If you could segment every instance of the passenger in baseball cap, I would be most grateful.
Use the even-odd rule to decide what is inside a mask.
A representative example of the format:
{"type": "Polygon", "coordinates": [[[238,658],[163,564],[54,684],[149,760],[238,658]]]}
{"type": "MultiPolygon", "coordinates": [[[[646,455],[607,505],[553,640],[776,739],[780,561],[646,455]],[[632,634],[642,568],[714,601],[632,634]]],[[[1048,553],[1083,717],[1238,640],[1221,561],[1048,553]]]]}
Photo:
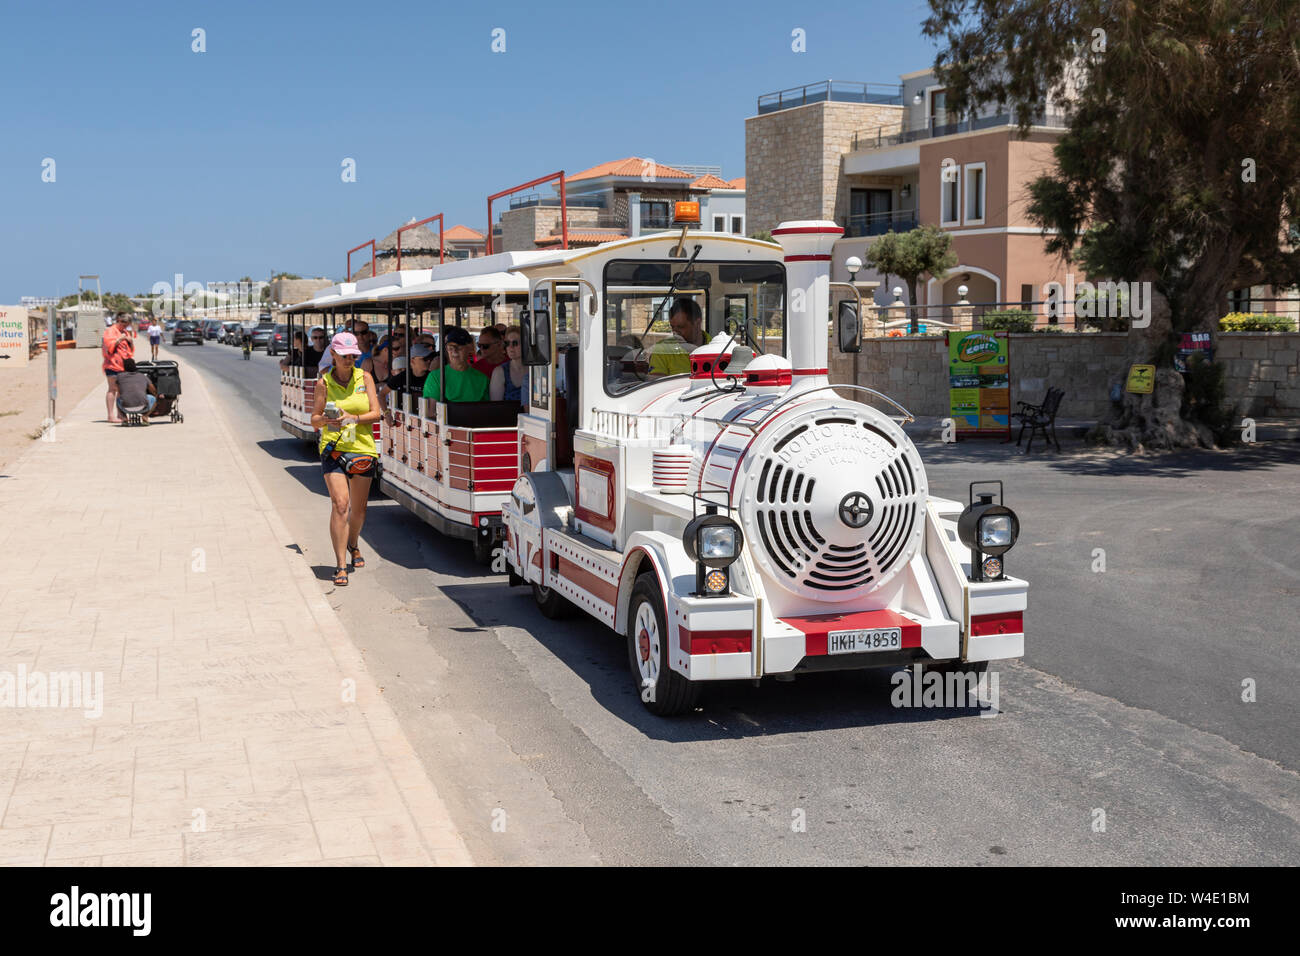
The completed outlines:
{"type": "Polygon", "coordinates": [[[445,400],[449,402],[476,402],[488,400],[489,380],[484,373],[472,367],[470,361],[474,353],[473,339],[465,329],[453,326],[443,328],[442,341],[445,352],[445,366],[432,368],[425,380],[423,396],[437,400],[442,399],[442,388],[441,375],[446,374],[445,400]]]}
{"type": "MultiPolygon", "coordinates": [[[[410,350],[410,359],[399,356],[393,360],[392,372],[381,388],[381,404],[389,393],[396,393],[400,395],[422,396],[432,360],[433,349],[427,345],[414,345],[410,350]]],[[[415,410],[408,405],[407,411],[415,410]]]]}

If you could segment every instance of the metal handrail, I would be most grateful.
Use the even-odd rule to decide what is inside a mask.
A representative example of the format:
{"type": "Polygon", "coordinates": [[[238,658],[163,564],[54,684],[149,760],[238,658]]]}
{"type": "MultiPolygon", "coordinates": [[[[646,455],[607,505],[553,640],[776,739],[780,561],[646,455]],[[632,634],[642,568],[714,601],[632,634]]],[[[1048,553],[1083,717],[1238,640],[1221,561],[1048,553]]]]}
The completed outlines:
{"type": "Polygon", "coordinates": [[[890,105],[902,105],[902,85],[851,81],[835,81],[830,79],[764,94],[758,97],[756,111],[761,114],[818,102],[857,102],[890,105]],[[836,85],[853,89],[860,98],[836,99],[836,85]],[[798,97],[791,97],[787,106],[787,93],[798,93],[798,97]],[[808,96],[812,90],[812,99],[808,96]]]}
{"type": "Polygon", "coordinates": [[[568,228],[566,182],[564,169],[556,172],[487,196],[488,218],[488,225],[485,244],[485,255],[491,255],[495,251],[493,242],[494,226],[492,210],[494,200],[558,179],[559,183],[560,203],[561,212],[560,221],[563,249],[568,250],[568,228]]]}
{"type": "MultiPolygon", "coordinates": [[[[876,148],[968,132],[1006,127],[1016,125],[1015,113],[998,113],[982,116],[968,116],[949,119],[942,123],[936,123],[936,117],[931,116],[918,123],[898,123],[866,128],[855,132],[852,141],[852,150],[876,148]]],[[[1066,114],[1061,112],[1035,113],[1030,125],[1051,128],[1066,128],[1066,114]]]]}
{"type": "Polygon", "coordinates": [[[773,413],[794,399],[822,390],[841,388],[847,388],[867,392],[889,403],[904,415],[904,424],[915,420],[914,416],[905,408],[884,394],[869,387],[846,383],[829,383],[807,389],[803,389],[787,395],[775,404],[763,417],[750,426],[755,429],[761,427],[763,423],[772,417],[773,413]]]}
{"type": "Polygon", "coordinates": [[[419,221],[406,224],[398,228],[396,236],[397,271],[401,271],[402,253],[401,239],[403,231],[427,224],[435,220],[439,221],[439,264],[443,263],[445,259],[444,230],[445,226],[443,218],[443,212],[419,221]]]}

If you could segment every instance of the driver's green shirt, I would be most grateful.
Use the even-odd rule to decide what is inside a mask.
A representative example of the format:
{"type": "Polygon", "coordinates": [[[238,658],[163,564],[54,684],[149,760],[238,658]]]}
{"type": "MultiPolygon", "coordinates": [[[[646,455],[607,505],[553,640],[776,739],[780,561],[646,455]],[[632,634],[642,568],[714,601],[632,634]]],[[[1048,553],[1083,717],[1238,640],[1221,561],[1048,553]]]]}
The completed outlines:
{"type": "MultiPolygon", "coordinates": [[[[472,402],[487,401],[489,397],[489,378],[472,366],[461,372],[447,365],[446,401],[451,402],[472,402]]],[[[426,378],[424,386],[423,397],[436,400],[439,398],[441,368],[435,368],[426,378]]]]}
{"type": "Polygon", "coordinates": [[[650,350],[649,363],[649,374],[664,376],[687,374],[691,371],[690,354],[693,348],[680,338],[675,336],[652,345],[650,350]]]}

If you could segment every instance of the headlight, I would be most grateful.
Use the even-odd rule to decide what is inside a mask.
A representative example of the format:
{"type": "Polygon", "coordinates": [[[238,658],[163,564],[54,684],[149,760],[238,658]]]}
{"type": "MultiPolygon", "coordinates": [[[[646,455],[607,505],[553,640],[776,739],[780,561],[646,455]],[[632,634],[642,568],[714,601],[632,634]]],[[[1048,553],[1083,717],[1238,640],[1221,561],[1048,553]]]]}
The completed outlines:
{"type": "Polygon", "coordinates": [[[992,548],[1009,548],[1014,542],[1012,524],[1012,514],[985,514],[978,522],[978,538],[980,549],[985,552],[989,552],[992,548]]]}
{"type": "Polygon", "coordinates": [[[1013,547],[1019,535],[1019,521],[1014,511],[1002,504],[995,504],[991,494],[980,494],[978,502],[972,502],[961,514],[957,523],[958,538],[971,552],[970,579],[976,581],[1001,579],[1004,574],[1002,555],[1013,547]]]}
{"type": "Polygon", "coordinates": [[[738,559],[743,543],[743,534],[739,526],[732,518],[715,513],[707,513],[694,517],[683,531],[683,546],[689,557],[703,566],[714,568],[724,568],[738,559]]]}
{"type": "Polygon", "coordinates": [[[730,525],[707,525],[700,528],[698,534],[698,552],[700,560],[707,562],[711,559],[721,559],[729,562],[734,561],[737,555],[737,529],[730,525]]]}

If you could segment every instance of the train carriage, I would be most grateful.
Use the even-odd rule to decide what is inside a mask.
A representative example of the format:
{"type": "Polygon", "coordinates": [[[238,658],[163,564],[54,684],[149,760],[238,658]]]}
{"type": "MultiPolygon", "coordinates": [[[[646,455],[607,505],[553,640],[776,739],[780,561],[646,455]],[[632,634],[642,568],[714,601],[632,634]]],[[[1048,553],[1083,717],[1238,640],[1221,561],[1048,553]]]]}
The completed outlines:
{"type": "MultiPolygon", "coordinates": [[[[380,454],[379,487],[383,493],[444,534],[471,541],[476,559],[486,564],[504,535],[500,508],[518,476],[517,429],[519,402],[458,403],[396,391],[385,396],[385,417],[374,428],[380,454]]],[[[310,315],[323,317],[328,331],[355,318],[380,319],[391,328],[405,327],[408,342],[426,331],[436,338],[449,326],[476,328],[515,320],[526,302],[527,280],[513,269],[542,253],[505,253],[470,261],[455,261],[422,270],[404,270],[326,289],[311,300],[293,307],[291,332],[310,325],[310,315]]],[[[301,437],[313,437],[309,422],[314,379],[292,361],[282,376],[282,422],[285,429],[301,437]]]]}

